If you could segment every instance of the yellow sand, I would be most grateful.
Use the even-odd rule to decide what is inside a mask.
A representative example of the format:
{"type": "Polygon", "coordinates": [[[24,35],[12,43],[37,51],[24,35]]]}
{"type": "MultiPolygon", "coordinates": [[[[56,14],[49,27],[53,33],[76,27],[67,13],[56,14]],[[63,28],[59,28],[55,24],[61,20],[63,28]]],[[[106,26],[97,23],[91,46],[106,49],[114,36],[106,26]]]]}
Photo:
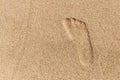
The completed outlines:
{"type": "Polygon", "coordinates": [[[120,10],[120,0],[0,0],[0,80],[120,80],[120,14],[119,16],[120,10]],[[79,61],[79,59],[76,46],[71,41],[70,42],[66,36],[63,26],[61,21],[68,17],[73,17],[82,21],[86,22],[87,26],[89,30],[93,47],[94,53],[94,63],[89,66],[83,66],[79,61]]]}

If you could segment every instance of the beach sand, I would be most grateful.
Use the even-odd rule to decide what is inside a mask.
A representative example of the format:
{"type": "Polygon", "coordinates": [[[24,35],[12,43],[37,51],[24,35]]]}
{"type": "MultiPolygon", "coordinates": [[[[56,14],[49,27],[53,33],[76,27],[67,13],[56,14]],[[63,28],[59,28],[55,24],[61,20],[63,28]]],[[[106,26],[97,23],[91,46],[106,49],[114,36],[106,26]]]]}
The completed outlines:
{"type": "MultiPolygon", "coordinates": [[[[119,16],[120,10],[120,0],[0,0],[0,80],[120,80],[120,14],[119,16]],[[65,29],[63,22],[67,18],[73,18],[80,21],[84,22],[89,32],[90,39],[82,34],[81,28],[76,29],[75,31],[72,29],[65,29]],[[78,57],[84,53],[88,57],[78,57]],[[79,29],[81,34],[76,37],[77,31],[79,35],[79,29]],[[91,57],[91,47],[92,45],[92,59],[91,57]],[[90,65],[83,65],[83,63],[87,63],[90,65]],[[82,41],[85,44],[80,45],[82,41]],[[78,43],[75,43],[77,39],[78,43]],[[67,33],[66,35],[66,31],[68,31],[67,33]],[[91,44],[90,46],[89,40],[91,44]],[[89,61],[92,60],[92,62],[89,61]]],[[[86,35],[84,31],[82,32],[86,35]]]]}

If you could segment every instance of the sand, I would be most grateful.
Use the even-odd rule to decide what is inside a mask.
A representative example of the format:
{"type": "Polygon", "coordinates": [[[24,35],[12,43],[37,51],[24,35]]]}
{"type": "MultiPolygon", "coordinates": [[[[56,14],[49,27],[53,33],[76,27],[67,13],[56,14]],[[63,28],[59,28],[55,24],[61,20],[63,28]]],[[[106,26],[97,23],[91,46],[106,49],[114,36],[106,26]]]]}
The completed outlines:
{"type": "MultiPolygon", "coordinates": [[[[120,20],[119,16],[120,10],[120,0],[0,0],[0,80],[120,80],[120,46],[119,48],[120,42],[120,20]],[[66,35],[66,31],[62,22],[67,18],[74,18],[77,20],[85,22],[86,25],[89,31],[90,39],[92,45],[93,51],[92,56],[93,54],[92,60],[91,58],[90,47],[88,41],[87,36],[83,38],[83,34],[79,34],[78,38],[75,37],[80,28],[76,30],[76,34],[72,28],[71,32],[72,38],[66,35]],[[81,40],[85,43],[81,46],[74,41],[70,41],[74,39],[77,40],[81,45],[81,40]],[[80,54],[85,54],[86,52],[87,57],[82,57],[83,59],[79,58],[80,54]],[[81,59],[85,64],[87,59],[87,65],[83,65],[81,59]],[[88,64],[91,59],[93,63],[88,64]],[[82,52],[83,48],[86,49],[82,52]]],[[[69,29],[68,30],[69,33],[69,29]]]]}

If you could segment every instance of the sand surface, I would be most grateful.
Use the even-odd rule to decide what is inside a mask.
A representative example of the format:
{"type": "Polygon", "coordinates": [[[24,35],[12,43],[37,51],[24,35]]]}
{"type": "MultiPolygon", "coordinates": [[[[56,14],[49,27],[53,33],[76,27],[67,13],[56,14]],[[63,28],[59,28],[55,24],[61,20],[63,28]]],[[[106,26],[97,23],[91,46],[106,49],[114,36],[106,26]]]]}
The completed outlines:
{"type": "MultiPolygon", "coordinates": [[[[120,0],[0,0],[0,80],[120,80],[120,0]],[[63,26],[62,21],[66,18],[71,18],[71,17],[81,21],[85,22],[90,34],[91,40],[90,38],[92,44],[94,56],[94,62],[87,66],[82,65],[80,62],[78,51],[81,51],[82,47],[74,45],[74,42],[70,41],[63,26]]],[[[86,41],[86,37],[82,39],[84,41],[86,41]]],[[[86,49],[87,52],[90,49],[86,49]]],[[[81,39],[81,35],[80,38],[81,39]]]]}

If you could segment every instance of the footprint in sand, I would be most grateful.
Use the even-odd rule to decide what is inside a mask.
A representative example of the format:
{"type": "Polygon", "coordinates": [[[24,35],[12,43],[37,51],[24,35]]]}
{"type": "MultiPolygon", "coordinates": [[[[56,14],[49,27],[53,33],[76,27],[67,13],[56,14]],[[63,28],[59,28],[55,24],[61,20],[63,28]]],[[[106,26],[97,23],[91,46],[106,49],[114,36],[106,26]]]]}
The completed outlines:
{"type": "Polygon", "coordinates": [[[93,49],[91,41],[89,32],[85,22],[79,20],[74,18],[67,18],[65,19],[64,19],[62,23],[66,34],[69,40],[73,42],[76,46],[77,48],[77,52],[79,56],[80,63],[85,66],[87,65],[91,65],[93,62],[93,49]]]}

